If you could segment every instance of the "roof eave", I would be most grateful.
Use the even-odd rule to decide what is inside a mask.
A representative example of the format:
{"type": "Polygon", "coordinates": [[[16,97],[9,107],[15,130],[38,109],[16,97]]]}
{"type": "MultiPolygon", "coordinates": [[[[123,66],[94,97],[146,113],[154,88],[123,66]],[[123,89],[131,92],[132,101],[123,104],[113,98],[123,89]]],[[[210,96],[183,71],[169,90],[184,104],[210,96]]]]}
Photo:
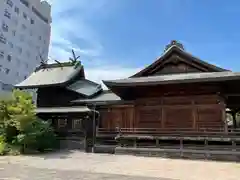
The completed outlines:
{"type": "Polygon", "coordinates": [[[109,81],[105,81],[104,84],[110,89],[112,89],[114,87],[126,87],[143,86],[160,85],[172,84],[189,83],[193,83],[210,82],[220,82],[229,81],[240,80],[240,76],[236,76],[232,77],[214,77],[198,79],[187,79],[177,80],[161,81],[157,81],[133,82],[123,82],[109,81]]]}
{"type": "MultiPolygon", "coordinates": [[[[67,85],[70,81],[71,83],[71,80],[73,80],[83,68],[83,66],[82,66],[77,70],[76,68],[76,71],[70,76],[69,77],[66,81],[58,83],[49,84],[33,85],[22,85],[21,87],[21,84],[22,82],[14,86],[15,88],[26,89],[30,89],[41,88],[55,86],[59,86],[59,87],[67,85]]],[[[25,81],[24,79],[23,83],[25,81]]],[[[61,68],[60,66],[59,68],[61,68]]]]}
{"type": "Polygon", "coordinates": [[[37,85],[33,85],[25,86],[17,85],[13,86],[16,88],[23,89],[31,89],[42,88],[54,86],[58,86],[61,87],[65,85],[67,83],[65,82],[61,83],[49,84],[37,85]]]}

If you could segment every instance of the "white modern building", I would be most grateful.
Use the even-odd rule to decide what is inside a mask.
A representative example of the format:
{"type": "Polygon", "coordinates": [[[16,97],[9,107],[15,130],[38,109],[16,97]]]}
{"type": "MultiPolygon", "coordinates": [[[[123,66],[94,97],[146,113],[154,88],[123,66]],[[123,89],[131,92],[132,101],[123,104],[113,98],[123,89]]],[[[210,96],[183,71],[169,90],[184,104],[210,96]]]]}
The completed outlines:
{"type": "Polygon", "coordinates": [[[39,65],[41,60],[40,55],[45,59],[48,57],[51,29],[51,7],[46,1],[36,0],[0,0],[0,91],[8,91],[14,84],[18,83],[26,78],[29,74],[33,72],[37,65],[39,65]]]}

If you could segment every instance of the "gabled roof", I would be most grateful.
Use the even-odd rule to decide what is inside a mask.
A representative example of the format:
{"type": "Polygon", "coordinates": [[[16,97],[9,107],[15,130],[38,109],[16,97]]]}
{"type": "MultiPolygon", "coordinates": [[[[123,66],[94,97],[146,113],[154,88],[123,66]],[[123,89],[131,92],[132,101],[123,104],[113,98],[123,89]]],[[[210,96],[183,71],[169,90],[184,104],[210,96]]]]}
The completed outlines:
{"type": "Polygon", "coordinates": [[[101,84],[98,84],[89,80],[85,79],[81,79],[83,80],[79,80],[70,85],[66,87],[69,90],[74,91],[78,93],[79,93],[85,97],[89,97],[93,96],[101,91],[102,91],[102,87],[101,84]]]}
{"type": "Polygon", "coordinates": [[[75,67],[77,66],[70,64],[72,63],[61,63],[61,67],[59,64],[55,63],[53,64],[47,64],[45,68],[41,67],[38,67],[35,72],[34,72],[26,79],[20,83],[16,85],[15,86],[15,87],[20,88],[37,88],[47,86],[60,86],[67,83],[77,76],[82,76],[84,79],[84,70],[82,65],[75,67]]]}
{"type": "Polygon", "coordinates": [[[90,103],[97,104],[106,104],[113,103],[121,101],[121,98],[112,92],[108,90],[106,91],[104,91],[98,95],[92,98],[88,99],[82,99],[74,100],[73,103],[83,103],[92,104],[90,103]]]}
{"type": "Polygon", "coordinates": [[[215,72],[228,71],[228,70],[218,67],[212,64],[210,64],[196,57],[189,53],[184,50],[182,45],[178,45],[181,44],[176,42],[177,41],[172,41],[171,44],[167,45],[167,48],[163,55],[158,58],[157,59],[157,60],[139,72],[135,74],[132,76],[130,77],[137,77],[146,76],[150,73],[155,69],[159,68],[159,67],[163,66],[164,62],[172,55],[177,54],[177,55],[186,59],[185,63],[189,63],[198,65],[208,70],[208,71],[205,72],[215,72]]]}
{"type": "Polygon", "coordinates": [[[170,84],[187,83],[208,82],[218,82],[234,80],[240,80],[240,72],[237,72],[225,71],[223,72],[213,72],[207,73],[203,72],[199,73],[188,73],[165,75],[153,76],[134,78],[130,78],[115,80],[103,81],[106,86],[111,89],[113,87],[121,87],[119,86],[132,87],[137,85],[139,86],[144,85],[142,86],[151,85],[170,84]]]}

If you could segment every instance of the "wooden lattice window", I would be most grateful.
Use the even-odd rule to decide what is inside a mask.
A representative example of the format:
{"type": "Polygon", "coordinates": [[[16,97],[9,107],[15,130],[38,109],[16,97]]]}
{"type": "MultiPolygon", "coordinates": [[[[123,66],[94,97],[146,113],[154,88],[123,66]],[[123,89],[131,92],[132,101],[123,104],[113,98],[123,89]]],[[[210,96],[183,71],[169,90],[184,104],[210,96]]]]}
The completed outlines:
{"type": "Polygon", "coordinates": [[[58,119],[58,128],[63,128],[67,126],[67,119],[58,119]]]}
{"type": "Polygon", "coordinates": [[[72,128],[75,129],[81,129],[82,127],[82,119],[73,119],[72,128]]]}

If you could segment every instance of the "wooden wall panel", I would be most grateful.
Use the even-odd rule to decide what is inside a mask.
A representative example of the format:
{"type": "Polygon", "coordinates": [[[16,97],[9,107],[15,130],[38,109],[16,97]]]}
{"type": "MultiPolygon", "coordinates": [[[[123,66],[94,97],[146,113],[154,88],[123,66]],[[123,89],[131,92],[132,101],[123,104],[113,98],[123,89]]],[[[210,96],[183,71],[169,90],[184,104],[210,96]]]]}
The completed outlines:
{"type": "Polygon", "coordinates": [[[173,63],[169,63],[164,66],[164,67],[159,70],[153,73],[156,75],[171,74],[179,73],[194,72],[200,72],[200,70],[193,67],[184,63],[179,63],[175,64],[173,63]]]}
{"type": "Polygon", "coordinates": [[[134,111],[133,107],[111,107],[113,108],[109,108],[102,110],[100,110],[101,117],[100,120],[100,128],[112,129],[116,129],[117,127],[122,128],[129,128],[133,127],[134,111]]]}
{"type": "Polygon", "coordinates": [[[141,106],[136,109],[136,118],[135,120],[137,129],[138,128],[161,128],[161,116],[162,118],[161,112],[162,112],[160,107],[158,106],[141,106]]]}
{"type": "Polygon", "coordinates": [[[161,98],[163,99],[162,102],[163,105],[187,105],[192,104],[192,100],[193,98],[186,97],[182,96],[184,97],[175,97],[161,98]]]}
{"type": "Polygon", "coordinates": [[[122,118],[120,126],[123,128],[133,128],[134,124],[133,126],[134,120],[134,108],[132,107],[128,108],[122,108],[122,118]]]}
{"type": "Polygon", "coordinates": [[[101,110],[100,113],[100,122],[99,127],[102,128],[111,129],[112,123],[111,119],[112,115],[111,113],[111,109],[103,109],[105,110],[101,110]]]}
{"type": "Polygon", "coordinates": [[[172,128],[177,129],[190,128],[194,129],[203,128],[213,128],[224,127],[222,112],[224,111],[224,106],[218,103],[222,100],[216,95],[209,95],[199,96],[193,95],[195,96],[187,96],[177,97],[175,96],[169,97],[145,99],[147,98],[136,100],[134,105],[128,106],[129,105],[121,106],[110,106],[103,111],[103,110],[100,111],[101,115],[101,127],[111,129],[116,129],[116,127],[125,128],[172,128]]]}
{"type": "Polygon", "coordinates": [[[224,121],[222,119],[222,110],[220,106],[219,107],[219,108],[214,107],[212,108],[203,108],[205,107],[199,108],[197,110],[198,116],[196,124],[196,128],[224,128],[224,121]]]}
{"type": "Polygon", "coordinates": [[[164,108],[164,123],[165,128],[192,128],[193,126],[193,119],[192,110],[191,106],[188,108],[164,108]]]}

